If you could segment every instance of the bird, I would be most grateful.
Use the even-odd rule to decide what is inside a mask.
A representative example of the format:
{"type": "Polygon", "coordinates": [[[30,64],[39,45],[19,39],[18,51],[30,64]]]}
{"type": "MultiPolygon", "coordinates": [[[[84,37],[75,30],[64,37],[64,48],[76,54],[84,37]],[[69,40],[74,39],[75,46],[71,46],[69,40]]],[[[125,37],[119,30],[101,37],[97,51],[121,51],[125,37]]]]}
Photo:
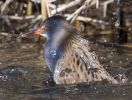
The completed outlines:
{"type": "Polygon", "coordinates": [[[67,85],[70,84],[75,84],[86,83],[102,81],[106,80],[108,83],[113,84],[118,84],[118,81],[111,76],[101,64],[99,61],[97,54],[91,49],[89,44],[90,44],[88,40],[84,38],[83,37],[82,33],[79,31],[72,25],[67,21],[66,21],[64,17],[59,15],[55,15],[50,17],[41,23],[41,25],[36,29],[35,29],[34,33],[37,34],[42,35],[40,36],[46,37],[47,40],[44,47],[44,56],[49,69],[51,71],[53,78],[54,82],[57,84],[67,85]]]}

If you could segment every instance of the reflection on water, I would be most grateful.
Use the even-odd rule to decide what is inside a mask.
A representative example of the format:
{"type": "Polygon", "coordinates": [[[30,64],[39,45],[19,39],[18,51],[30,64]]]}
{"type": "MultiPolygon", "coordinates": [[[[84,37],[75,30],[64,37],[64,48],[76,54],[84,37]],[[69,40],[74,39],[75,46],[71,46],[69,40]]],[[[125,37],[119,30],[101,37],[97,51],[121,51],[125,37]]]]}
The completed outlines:
{"type": "Polygon", "coordinates": [[[130,100],[130,99],[132,96],[131,94],[132,90],[132,86],[130,85],[111,86],[106,86],[91,84],[92,85],[87,85],[75,86],[71,87],[57,86],[49,88],[38,89],[34,91],[18,91],[12,92],[14,91],[9,91],[3,92],[3,90],[2,89],[1,98],[3,100],[3,99],[6,100],[130,100]]]}
{"type": "Polygon", "coordinates": [[[101,62],[104,66],[113,76],[114,77],[118,79],[122,82],[127,80],[127,83],[116,86],[111,85],[107,85],[102,83],[97,84],[93,83],[89,84],[90,85],[83,84],[76,86],[58,86],[54,84],[52,84],[52,81],[48,81],[50,76],[49,71],[43,59],[42,52],[41,52],[36,48],[38,48],[38,44],[32,43],[21,43],[5,41],[3,43],[1,40],[0,47],[0,100],[130,100],[130,98],[132,98],[131,92],[132,94],[132,86],[131,84],[132,80],[131,76],[132,62],[132,49],[115,47],[112,47],[104,45],[95,44],[91,44],[92,47],[96,52],[99,55],[101,62]]]}

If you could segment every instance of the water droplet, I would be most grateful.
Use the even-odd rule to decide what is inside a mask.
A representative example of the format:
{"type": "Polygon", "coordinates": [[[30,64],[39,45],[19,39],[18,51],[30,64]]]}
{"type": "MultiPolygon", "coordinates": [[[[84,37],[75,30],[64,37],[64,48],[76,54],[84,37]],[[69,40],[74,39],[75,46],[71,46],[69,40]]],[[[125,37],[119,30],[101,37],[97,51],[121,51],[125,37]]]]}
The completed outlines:
{"type": "Polygon", "coordinates": [[[87,49],[90,53],[92,50],[91,48],[87,48],[87,49]]]}
{"type": "Polygon", "coordinates": [[[103,57],[100,57],[100,59],[103,59],[103,57]]]}
{"type": "Polygon", "coordinates": [[[60,69],[58,67],[55,71],[55,73],[60,73],[60,69]]]}
{"type": "Polygon", "coordinates": [[[130,59],[126,58],[127,61],[130,59]]]}
{"type": "Polygon", "coordinates": [[[115,24],[116,27],[120,25],[120,22],[118,21],[116,21],[115,24]]]}
{"type": "Polygon", "coordinates": [[[82,54],[81,57],[82,58],[85,56],[82,54]]]}
{"type": "Polygon", "coordinates": [[[127,94],[125,93],[121,94],[124,96],[127,94]]]}
{"type": "Polygon", "coordinates": [[[66,89],[65,93],[66,92],[67,93],[71,91],[70,89],[66,89]]]}
{"type": "Polygon", "coordinates": [[[113,63],[113,61],[110,61],[110,63],[113,63]]]}
{"type": "Polygon", "coordinates": [[[121,61],[118,63],[122,64],[124,62],[121,61]]]}
{"type": "Polygon", "coordinates": [[[81,39],[81,43],[89,44],[88,43],[88,41],[84,39],[81,39]]]}
{"type": "Polygon", "coordinates": [[[96,58],[96,54],[94,53],[96,52],[92,53],[92,56],[95,61],[96,58]]]}
{"type": "MultiPolygon", "coordinates": [[[[78,91],[79,89],[78,88],[74,88],[74,91],[78,91]]],[[[75,83],[75,79],[74,82],[72,83],[75,83]]]]}
{"type": "Polygon", "coordinates": [[[93,64],[91,62],[87,63],[88,65],[88,69],[89,69],[93,68],[93,64]]]}
{"type": "Polygon", "coordinates": [[[95,87],[94,89],[96,90],[98,88],[95,87]]]}
{"type": "Polygon", "coordinates": [[[104,41],[105,42],[107,42],[106,38],[104,41]]]}
{"type": "Polygon", "coordinates": [[[100,91],[96,91],[97,95],[99,92],[100,91]]]}
{"type": "Polygon", "coordinates": [[[103,60],[104,58],[105,57],[101,57],[99,58],[103,60]]]}
{"type": "Polygon", "coordinates": [[[56,51],[54,50],[52,50],[48,52],[52,55],[53,59],[56,55],[56,51]]]}
{"type": "Polygon", "coordinates": [[[60,66],[64,67],[63,66],[65,65],[64,62],[60,62],[60,66]]]}
{"type": "Polygon", "coordinates": [[[7,81],[8,79],[8,78],[5,74],[4,76],[0,76],[0,79],[3,81],[7,81]]]}
{"type": "Polygon", "coordinates": [[[88,70],[89,69],[92,67],[88,66],[88,70]]]}
{"type": "Polygon", "coordinates": [[[88,44],[85,44],[86,47],[88,47],[88,44]]]}
{"type": "Polygon", "coordinates": [[[15,69],[11,69],[11,73],[15,71],[15,69]]]}
{"type": "Polygon", "coordinates": [[[113,55],[114,53],[112,50],[111,54],[113,55]]]}
{"type": "Polygon", "coordinates": [[[56,54],[56,51],[53,51],[53,56],[57,55],[56,54]]]}

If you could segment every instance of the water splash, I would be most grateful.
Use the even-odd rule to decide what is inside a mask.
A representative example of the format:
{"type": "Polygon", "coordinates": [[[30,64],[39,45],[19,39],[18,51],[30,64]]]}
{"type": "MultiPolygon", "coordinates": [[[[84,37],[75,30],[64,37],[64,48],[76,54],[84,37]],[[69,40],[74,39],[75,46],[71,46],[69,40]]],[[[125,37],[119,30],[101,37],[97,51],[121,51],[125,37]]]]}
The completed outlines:
{"type": "Polygon", "coordinates": [[[83,39],[82,38],[80,42],[84,44],[88,44],[88,40],[83,39]]]}
{"type": "Polygon", "coordinates": [[[65,69],[65,63],[62,61],[61,60],[58,64],[57,68],[56,66],[56,71],[59,72],[60,72],[65,69]]]}
{"type": "Polygon", "coordinates": [[[92,49],[88,47],[87,49],[90,53],[92,50],[92,49]]]}
{"type": "Polygon", "coordinates": [[[65,65],[65,63],[64,62],[60,62],[60,64],[63,68],[65,65]]]}
{"type": "Polygon", "coordinates": [[[92,57],[95,61],[96,59],[96,53],[94,51],[92,54],[92,57]]]}
{"type": "Polygon", "coordinates": [[[92,62],[87,62],[88,68],[89,69],[93,68],[92,62]]]}
{"type": "Polygon", "coordinates": [[[8,79],[7,75],[0,75],[0,80],[3,81],[7,81],[8,79]]]}
{"type": "Polygon", "coordinates": [[[84,54],[81,54],[81,58],[85,57],[84,56],[84,54]]]}
{"type": "Polygon", "coordinates": [[[55,58],[57,54],[56,50],[52,50],[48,52],[52,55],[52,58],[55,58]]]}

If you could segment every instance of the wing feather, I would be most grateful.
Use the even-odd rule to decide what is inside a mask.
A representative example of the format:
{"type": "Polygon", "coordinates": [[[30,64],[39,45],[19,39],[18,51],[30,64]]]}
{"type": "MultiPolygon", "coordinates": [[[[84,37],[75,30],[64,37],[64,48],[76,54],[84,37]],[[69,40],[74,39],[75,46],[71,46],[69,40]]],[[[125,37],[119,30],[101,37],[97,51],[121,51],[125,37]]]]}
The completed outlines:
{"type": "Polygon", "coordinates": [[[74,37],[69,41],[71,43],[67,43],[65,51],[63,55],[58,61],[56,65],[55,73],[54,74],[54,80],[55,80],[57,84],[72,84],[86,82],[99,81],[106,80],[110,83],[116,84],[118,83],[103,67],[100,63],[96,54],[94,51],[92,51],[87,40],[84,39],[79,36],[77,37],[78,36],[74,37]]]}

